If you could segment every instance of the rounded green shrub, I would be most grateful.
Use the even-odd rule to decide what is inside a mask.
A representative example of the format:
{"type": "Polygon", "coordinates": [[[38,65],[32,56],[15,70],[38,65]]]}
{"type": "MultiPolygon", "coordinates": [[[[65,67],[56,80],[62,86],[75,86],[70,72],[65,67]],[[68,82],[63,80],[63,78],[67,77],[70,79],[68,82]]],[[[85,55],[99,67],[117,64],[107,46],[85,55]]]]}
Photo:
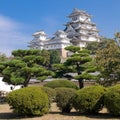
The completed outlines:
{"type": "Polygon", "coordinates": [[[57,105],[62,112],[64,112],[69,113],[72,108],[71,100],[74,95],[75,95],[76,91],[75,89],[69,88],[64,88],[60,87],[62,88],[58,88],[54,89],[56,90],[56,101],[57,105]]]}
{"type": "Polygon", "coordinates": [[[89,87],[88,87],[81,89],[77,91],[75,97],[73,99],[73,107],[78,111],[81,113],[99,113],[97,112],[103,108],[103,96],[106,90],[104,87],[100,86],[91,86],[89,87]]]}
{"type": "Polygon", "coordinates": [[[107,91],[104,96],[104,103],[106,107],[110,113],[110,114],[115,115],[120,115],[120,84],[118,85],[116,85],[107,89],[107,91]]]}
{"type": "Polygon", "coordinates": [[[47,94],[39,87],[31,86],[33,87],[28,87],[17,90],[11,92],[7,95],[6,99],[8,103],[11,107],[15,113],[26,115],[30,115],[31,117],[31,115],[35,116],[42,115],[48,112],[49,110],[49,100],[47,94]]]}
{"type": "Polygon", "coordinates": [[[72,82],[73,81],[65,80],[55,80],[51,81],[47,83],[43,86],[48,87],[55,89],[53,88],[64,87],[71,88],[78,89],[77,85],[72,82]]]}
{"type": "Polygon", "coordinates": [[[56,96],[56,92],[55,89],[54,89],[47,87],[41,87],[45,92],[47,94],[50,101],[50,103],[55,101],[56,96]]]}

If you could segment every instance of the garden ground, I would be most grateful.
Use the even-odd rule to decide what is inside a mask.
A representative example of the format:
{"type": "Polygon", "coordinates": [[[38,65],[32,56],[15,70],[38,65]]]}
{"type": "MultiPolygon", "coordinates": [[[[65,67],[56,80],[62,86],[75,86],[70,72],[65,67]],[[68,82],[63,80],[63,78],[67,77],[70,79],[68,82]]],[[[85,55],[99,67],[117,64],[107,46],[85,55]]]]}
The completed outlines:
{"type": "Polygon", "coordinates": [[[99,114],[93,115],[86,115],[80,114],[76,112],[74,111],[76,110],[72,110],[71,113],[62,114],[58,108],[57,108],[55,103],[54,102],[51,106],[50,113],[47,114],[43,116],[39,117],[33,117],[31,118],[20,116],[14,113],[12,113],[8,104],[0,104],[0,120],[9,120],[7,119],[11,120],[9,119],[14,120],[120,120],[120,117],[115,117],[111,116],[108,114],[106,109],[105,108],[101,111],[100,112],[99,114]]]}

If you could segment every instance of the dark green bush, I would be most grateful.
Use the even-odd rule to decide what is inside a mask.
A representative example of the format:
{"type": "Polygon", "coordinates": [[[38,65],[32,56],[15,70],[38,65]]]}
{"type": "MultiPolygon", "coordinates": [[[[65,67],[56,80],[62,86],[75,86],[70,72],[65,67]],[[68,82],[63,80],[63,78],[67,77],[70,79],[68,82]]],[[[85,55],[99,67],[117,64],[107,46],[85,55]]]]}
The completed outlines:
{"type": "Polygon", "coordinates": [[[55,80],[51,81],[47,83],[43,86],[48,87],[55,89],[53,88],[64,87],[71,88],[78,89],[77,85],[75,85],[72,81],[66,80],[55,80]]]}
{"type": "Polygon", "coordinates": [[[62,112],[64,112],[69,113],[72,108],[71,100],[72,98],[75,94],[76,90],[71,88],[64,88],[60,87],[62,88],[58,88],[54,89],[56,90],[56,101],[57,105],[62,112]]]}
{"type": "Polygon", "coordinates": [[[110,113],[110,114],[115,115],[120,115],[120,84],[109,88],[108,89],[104,96],[104,103],[110,113]]]}
{"type": "Polygon", "coordinates": [[[11,107],[12,110],[13,108],[13,111],[19,114],[27,115],[31,115],[35,116],[38,115],[42,115],[48,112],[49,108],[49,102],[47,94],[39,87],[35,87],[35,86],[33,87],[28,87],[17,90],[11,92],[7,95],[6,99],[8,103],[11,107]]]}
{"type": "Polygon", "coordinates": [[[47,87],[41,87],[45,92],[45,94],[46,92],[50,101],[50,103],[55,101],[56,95],[56,91],[54,89],[47,87]]]}
{"type": "Polygon", "coordinates": [[[73,107],[81,113],[96,113],[103,108],[103,96],[105,92],[105,88],[101,86],[92,86],[88,87],[81,89],[77,91],[75,97],[73,99],[73,107]]]}

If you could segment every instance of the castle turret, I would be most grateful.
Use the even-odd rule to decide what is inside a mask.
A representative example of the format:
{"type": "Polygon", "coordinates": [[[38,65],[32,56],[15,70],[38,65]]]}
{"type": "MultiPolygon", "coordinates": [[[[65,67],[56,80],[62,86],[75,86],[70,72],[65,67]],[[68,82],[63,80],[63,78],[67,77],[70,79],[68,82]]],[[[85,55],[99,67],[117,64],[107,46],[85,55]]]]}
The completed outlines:
{"type": "Polygon", "coordinates": [[[32,41],[30,41],[28,47],[33,48],[33,49],[37,48],[41,50],[45,48],[44,47],[45,41],[47,41],[47,37],[46,39],[47,36],[45,32],[43,31],[39,31],[35,32],[32,36],[34,37],[32,41]]]}
{"type": "Polygon", "coordinates": [[[47,42],[45,46],[46,46],[46,49],[51,50],[55,50],[59,51],[61,58],[66,58],[67,56],[67,52],[64,48],[73,44],[70,43],[70,39],[66,36],[68,35],[64,32],[65,31],[59,30],[53,35],[55,36],[48,41],[50,42],[47,42]]]}
{"type": "Polygon", "coordinates": [[[68,38],[73,39],[70,41],[74,44],[73,45],[81,46],[79,47],[85,47],[87,43],[88,42],[95,41],[99,41],[99,37],[98,32],[99,32],[96,27],[96,25],[92,22],[91,21],[91,15],[90,15],[84,11],[80,10],[79,10],[75,8],[75,10],[74,8],[72,12],[68,17],[70,18],[70,22],[69,22],[65,24],[66,28],[65,31],[67,34],[68,38]]]}

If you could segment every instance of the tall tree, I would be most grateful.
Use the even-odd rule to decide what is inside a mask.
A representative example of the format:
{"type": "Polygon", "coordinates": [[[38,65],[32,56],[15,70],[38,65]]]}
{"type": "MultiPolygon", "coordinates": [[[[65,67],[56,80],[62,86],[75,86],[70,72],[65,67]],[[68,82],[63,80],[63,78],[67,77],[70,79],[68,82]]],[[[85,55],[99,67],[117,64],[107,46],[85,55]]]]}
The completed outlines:
{"type": "Polygon", "coordinates": [[[22,85],[27,86],[29,82],[29,81],[32,77],[39,78],[41,80],[45,79],[47,76],[52,74],[51,71],[47,70],[48,65],[48,61],[46,61],[46,56],[43,56],[43,52],[39,50],[34,50],[36,49],[32,50],[33,49],[29,50],[17,50],[12,52],[12,53],[14,57],[13,59],[3,63],[1,67],[1,70],[4,77],[4,81],[5,81],[12,84],[16,85],[17,84],[24,84],[22,85]]]}
{"type": "Polygon", "coordinates": [[[117,43],[113,40],[111,41],[109,41],[106,46],[106,47],[102,49],[97,51],[96,58],[96,63],[100,72],[100,74],[99,78],[100,78],[104,79],[101,81],[100,79],[99,82],[100,83],[106,86],[108,86],[114,84],[118,81],[120,80],[120,48],[117,43]]]}
{"type": "Polygon", "coordinates": [[[67,51],[72,52],[72,55],[69,57],[68,58],[65,62],[64,65],[67,66],[72,66],[72,70],[73,68],[74,70],[78,75],[74,77],[79,81],[79,87],[82,88],[84,87],[84,83],[83,80],[86,79],[90,79],[92,78],[92,74],[91,76],[88,72],[90,72],[90,68],[88,68],[87,64],[86,66],[84,65],[92,60],[92,58],[90,56],[89,51],[84,49],[80,50],[80,47],[74,46],[69,46],[64,49],[69,50],[67,51]]]}

